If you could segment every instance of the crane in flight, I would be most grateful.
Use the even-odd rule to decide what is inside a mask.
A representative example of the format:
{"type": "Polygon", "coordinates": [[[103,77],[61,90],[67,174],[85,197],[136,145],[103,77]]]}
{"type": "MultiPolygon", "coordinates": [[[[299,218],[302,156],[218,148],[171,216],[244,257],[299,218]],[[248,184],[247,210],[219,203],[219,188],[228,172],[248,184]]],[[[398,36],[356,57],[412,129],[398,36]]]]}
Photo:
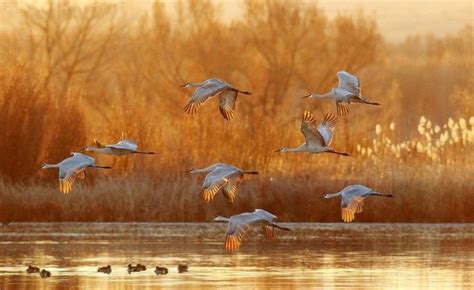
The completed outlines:
{"type": "Polygon", "coordinates": [[[358,103],[373,105],[380,105],[379,103],[367,101],[361,94],[361,86],[359,78],[345,71],[338,71],[337,75],[339,82],[338,87],[331,89],[331,91],[325,94],[319,95],[321,94],[312,93],[302,97],[302,98],[325,99],[333,99],[336,101],[337,113],[340,116],[346,115],[348,112],[348,105],[353,102],[358,103]]]}
{"type": "Polygon", "coordinates": [[[352,222],[355,218],[355,214],[363,212],[364,200],[365,199],[372,196],[385,197],[394,197],[390,194],[385,194],[377,192],[372,189],[362,185],[351,185],[346,187],[342,190],[336,193],[329,193],[324,195],[323,198],[327,199],[336,197],[341,196],[341,210],[342,220],[345,222],[352,222]]]}
{"type": "Polygon", "coordinates": [[[238,188],[245,174],[257,175],[258,171],[246,171],[229,164],[221,163],[216,163],[207,167],[199,169],[200,168],[194,168],[188,171],[193,174],[198,173],[207,173],[203,183],[200,195],[200,198],[207,203],[211,201],[217,193],[222,189],[223,195],[227,198],[230,203],[234,202],[238,188]]]}
{"type": "Polygon", "coordinates": [[[277,217],[267,211],[260,209],[255,209],[255,212],[247,212],[231,216],[229,219],[218,215],[213,221],[220,222],[227,222],[228,224],[226,233],[225,246],[225,250],[232,252],[239,248],[244,234],[253,226],[262,225],[264,233],[267,239],[272,239],[275,237],[274,228],[288,231],[291,229],[276,224],[277,217]]]}
{"type": "Polygon", "coordinates": [[[81,153],[73,152],[71,157],[69,157],[56,164],[43,164],[41,169],[58,168],[59,170],[59,186],[60,192],[65,194],[70,193],[72,189],[72,185],[76,178],[84,179],[86,175],[86,168],[91,168],[110,169],[110,166],[100,166],[95,164],[95,159],[91,157],[81,153]]]}
{"type": "Polygon", "coordinates": [[[126,134],[122,133],[122,136],[118,143],[114,144],[106,145],[101,143],[94,138],[93,142],[95,146],[87,146],[80,151],[87,151],[85,152],[91,151],[109,155],[117,155],[140,154],[155,154],[154,152],[148,151],[142,151],[138,150],[137,144],[133,141],[127,138],[126,134]]]}
{"type": "Polygon", "coordinates": [[[181,86],[186,88],[197,87],[191,97],[191,99],[184,108],[184,111],[192,115],[196,113],[199,107],[205,103],[208,99],[218,95],[219,99],[219,109],[225,120],[232,120],[234,117],[234,112],[238,93],[247,95],[251,95],[251,93],[247,91],[242,91],[219,79],[212,78],[199,83],[187,83],[181,86]]]}
{"type": "Polygon", "coordinates": [[[331,153],[346,156],[350,155],[347,153],[339,152],[329,147],[333,138],[333,132],[335,125],[337,122],[337,117],[330,113],[326,114],[323,121],[316,128],[316,119],[309,111],[305,111],[303,115],[302,121],[300,129],[305,138],[305,142],[299,146],[294,148],[282,147],[274,152],[306,152],[315,154],[324,153],[331,153]]]}

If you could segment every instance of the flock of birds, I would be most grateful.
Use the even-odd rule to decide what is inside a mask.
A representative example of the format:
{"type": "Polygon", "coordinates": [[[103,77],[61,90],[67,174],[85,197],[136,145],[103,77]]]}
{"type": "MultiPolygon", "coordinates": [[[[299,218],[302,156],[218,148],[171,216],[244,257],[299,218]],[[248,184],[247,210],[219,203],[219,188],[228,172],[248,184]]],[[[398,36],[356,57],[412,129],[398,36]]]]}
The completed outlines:
{"type": "MultiPolygon", "coordinates": [[[[217,163],[204,168],[194,168],[188,172],[193,173],[207,173],[199,197],[208,204],[220,190],[229,203],[234,202],[240,184],[245,175],[259,174],[255,171],[247,171],[228,164],[217,163]]],[[[338,119],[331,113],[326,114],[322,122],[317,124],[316,119],[310,112],[304,111],[300,129],[306,142],[295,148],[282,147],[275,152],[306,152],[315,154],[328,153],[349,156],[348,153],[337,151],[330,147],[333,137],[333,132],[338,119]]],[[[195,114],[202,105],[210,98],[218,96],[219,100],[219,109],[225,120],[233,120],[238,93],[250,95],[250,92],[240,90],[219,79],[209,79],[200,83],[186,83],[182,87],[188,88],[193,87],[197,88],[184,108],[186,113],[195,114]]],[[[225,248],[229,251],[237,250],[246,231],[252,226],[262,225],[266,237],[272,239],[275,235],[273,229],[290,230],[276,223],[277,217],[271,213],[261,209],[257,209],[253,212],[246,212],[226,218],[219,216],[213,220],[217,222],[224,222],[228,223],[225,242],[225,248]]],[[[315,99],[335,99],[337,110],[337,115],[342,116],[347,115],[349,103],[357,103],[375,105],[380,104],[367,101],[361,94],[360,80],[355,76],[345,71],[339,71],[337,75],[339,82],[338,87],[323,95],[312,93],[302,98],[315,99]]],[[[83,153],[73,152],[71,156],[56,164],[44,164],[41,168],[59,168],[59,190],[64,193],[71,193],[73,181],[77,178],[85,178],[87,168],[111,169],[111,167],[97,165],[95,159],[83,153]]],[[[336,193],[326,194],[322,198],[341,197],[341,217],[344,222],[353,222],[356,213],[362,213],[365,199],[372,196],[389,197],[393,195],[380,193],[362,185],[351,185],[336,193]]],[[[94,139],[94,146],[86,146],[81,151],[112,155],[147,154],[154,154],[154,152],[138,150],[138,145],[123,134],[119,143],[105,145],[94,139]]]]}
{"type": "MultiPolygon", "coordinates": [[[[40,268],[35,266],[29,265],[26,270],[27,273],[30,274],[38,273],[41,278],[46,278],[51,277],[51,272],[45,269],[40,270],[40,268]]],[[[127,269],[128,274],[131,274],[133,272],[142,272],[147,270],[147,267],[144,265],[139,263],[135,265],[128,264],[127,269]]],[[[112,269],[111,265],[106,265],[108,266],[99,267],[96,272],[107,274],[112,274],[112,269]]],[[[154,272],[158,275],[164,275],[168,274],[168,268],[159,266],[156,266],[154,272]]],[[[188,266],[184,264],[178,264],[177,269],[178,273],[188,272],[188,266]]]]}

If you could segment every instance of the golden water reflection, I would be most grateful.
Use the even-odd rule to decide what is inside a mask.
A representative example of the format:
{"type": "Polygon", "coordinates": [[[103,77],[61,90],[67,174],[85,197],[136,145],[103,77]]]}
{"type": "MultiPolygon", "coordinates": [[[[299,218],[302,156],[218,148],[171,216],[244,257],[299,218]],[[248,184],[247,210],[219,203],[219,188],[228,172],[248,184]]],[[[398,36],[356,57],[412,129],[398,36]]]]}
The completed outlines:
{"type": "Polygon", "coordinates": [[[225,287],[304,289],[322,287],[329,289],[338,287],[377,288],[437,288],[474,287],[474,225],[374,224],[286,224],[293,231],[281,232],[277,241],[264,241],[258,231],[250,232],[238,253],[227,254],[223,248],[224,225],[201,223],[180,224],[134,223],[106,223],[96,224],[68,223],[34,224],[16,223],[0,228],[0,289],[123,289],[190,288],[221,289],[225,287]],[[30,264],[51,270],[52,278],[42,279],[36,274],[26,274],[25,269],[30,264]],[[130,263],[144,263],[149,269],[144,272],[128,274],[125,266],[130,263]],[[156,265],[169,267],[169,274],[157,276],[153,270],[156,265]],[[112,273],[108,275],[96,272],[98,266],[112,265],[112,273]],[[189,273],[179,274],[176,268],[180,262],[189,265],[189,273]]]}

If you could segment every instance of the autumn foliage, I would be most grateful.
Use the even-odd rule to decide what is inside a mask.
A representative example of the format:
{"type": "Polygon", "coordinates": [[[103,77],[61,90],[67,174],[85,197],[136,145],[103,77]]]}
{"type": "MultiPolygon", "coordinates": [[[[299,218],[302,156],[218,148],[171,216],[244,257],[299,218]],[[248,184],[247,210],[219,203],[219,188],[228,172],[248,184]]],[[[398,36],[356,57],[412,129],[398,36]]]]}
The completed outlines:
{"type": "Polygon", "coordinates": [[[366,211],[357,217],[357,221],[398,222],[473,222],[474,128],[472,27],[468,26],[457,34],[439,38],[427,35],[413,36],[398,44],[387,43],[372,19],[364,14],[342,15],[329,19],[317,5],[295,1],[245,1],[241,18],[229,22],[221,17],[219,7],[209,1],[180,1],[172,14],[157,2],[150,13],[139,16],[128,15],[124,4],[102,4],[76,5],[51,1],[43,7],[11,5],[4,12],[12,16],[0,34],[0,152],[0,220],[33,221],[206,221],[218,214],[226,215],[263,207],[287,221],[340,221],[339,200],[321,200],[322,193],[338,191],[349,184],[360,183],[394,195],[394,200],[371,200],[366,203],[366,211]],[[358,75],[362,81],[362,94],[383,106],[352,105],[348,116],[340,120],[335,131],[334,147],[351,154],[350,158],[320,155],[273,153],[280,146],[298,146],[303,140],[299,128],[299,119],[306,108],[321,118],[325,112],[335,112],[335,104],[329,101],[301,100],[301,96],[311,92],[324,92],[337,85],[336,72],[343,69],[358,75]],[[39,170],[41,164],[58,162],[96,138],[104,143],[115,143],[124,131],[143,148],[157,152],[154,156],[111,157],[94,155],[98,163],[114,166],[110,172],[90,171],[85,181],[77,181],[70,196],[58,192],[57,172],[39,170]],[[208,205],[198,200],[202,178],[184,172],[193,167],[203,167],[216,162],[227,162],[242,168],[260,171],[260,176],[245,177],[234,205],[229,205],[220,194],[208,205]],[[228,122],[220,116],[215,99],[206,103],[194,117],[182,111],[192,91],[179,87],[184,83],[201,81],[211,77],[218,77],[242,89],[253,92],[251,96],[239,96],[234,121],[228,122]]]}

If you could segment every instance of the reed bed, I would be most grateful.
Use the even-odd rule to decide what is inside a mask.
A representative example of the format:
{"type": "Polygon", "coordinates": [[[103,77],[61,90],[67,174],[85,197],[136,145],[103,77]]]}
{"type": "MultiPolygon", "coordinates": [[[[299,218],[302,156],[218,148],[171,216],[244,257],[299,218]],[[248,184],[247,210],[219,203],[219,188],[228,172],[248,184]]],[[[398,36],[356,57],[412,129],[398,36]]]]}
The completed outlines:
{"type": "Polygon", "coordinates": [[[103,4],[77,6],[50,2],[44,9],[19,6],[10,9],[18,14],[18,23],[0,34],[4,44],[0,57],[6,64],[0,68],[0,176],[0,220],[11,221],[206,221],[218,214],[226,215],[261,207],[274,212],[286,221],[340,221],[339,200],[321,200],[322,193],[338,191],[349,184],[359,183],[396,196],[391,200],[371,200],[357,221],[402,222],[473,222],[473,126],[472,27],[467,27],[457,34],[439,38],[418,36],[397,44],[386,43],[371,17],[344,15],[329,20],[316,5],[281,1],[245,2],[243,18],[229,24],[218,17],[219,7],[207,1],[183,1],[175,20],[158,4],[137,22],[128,21],[124,6],[103,4]],[[335,131],[334,148],[351,153],[350,158],[336,156],[274,153],[280,146],[298,146],[303,140],[299,128],[302,112],[309,109],[321,120],[325,112],[335,112],[335,104],[325,101],[303,101],[299,97],[309,92],[324,92],[337,84],[335,71],[345,69],[359,75],[363,83],[363,94],[369,99],[382,103],[381,107],[351,105],[349,116],[340,119],[335,131]],[[154,156],[113,157],[94,155],[98,163],[113,166],[112,171],[90,171],[85,181],[75,181],[71,195],[61,195],[58,190],[56,171],[39,170],[41,164],[58,162],[96,138],[103,143],[115,143],[123,131],[143,148],[157,152],[154,156]],[[240,88],[252,91],[252,96],[239,96],[235,120],[227,122],[220,116],[214,99],[205,104],[195,116],[186,115],[182,110],[191,92],[178,87],[185,81],[199,81],[212,76],[220,77],[240,88]],[[202,176],[191,176],[184,171],[196,167],[203,167],[216,162],[226,162],[250,170],[258,170],[261,175],[244,178],[234,205],[230,205],[219,194],[209,206],[198,199],[202,176]],[[31,19],[40,19],[51,26],[50,31],[44,31],[31,19]],[[71,37],[57,39],[56,28],[68,32],[71,37]],[[286,33],[274,34],[275,30],[287,29],[286,33]],[[98,29],[91,29],[88,19],[98,29]]]}

